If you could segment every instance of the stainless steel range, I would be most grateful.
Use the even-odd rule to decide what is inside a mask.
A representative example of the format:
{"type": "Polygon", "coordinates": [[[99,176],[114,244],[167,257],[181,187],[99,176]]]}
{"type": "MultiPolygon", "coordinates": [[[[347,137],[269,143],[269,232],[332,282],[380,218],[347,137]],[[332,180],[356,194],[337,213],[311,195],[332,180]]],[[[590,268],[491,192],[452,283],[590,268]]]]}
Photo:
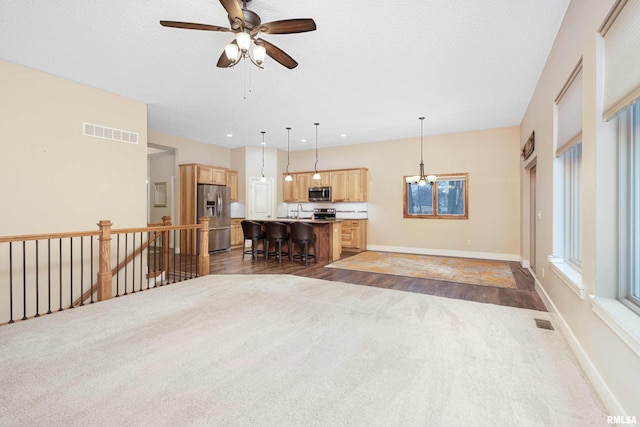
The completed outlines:
{"type": "Polygon", "coordinates": [[[315,208],[313,212],[315,220],[316,219],[335,219],[336,217],[336,210],[333,208],[315,208]]]}

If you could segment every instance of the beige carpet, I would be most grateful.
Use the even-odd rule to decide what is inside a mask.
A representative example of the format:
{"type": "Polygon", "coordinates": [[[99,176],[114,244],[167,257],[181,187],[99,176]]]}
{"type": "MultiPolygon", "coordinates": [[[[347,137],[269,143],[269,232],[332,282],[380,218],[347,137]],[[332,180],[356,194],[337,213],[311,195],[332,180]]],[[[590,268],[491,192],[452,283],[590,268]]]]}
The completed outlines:
{"type": "Polygon", "coordinates": [[[366,251],[330,264],[326,267],[412,277],[479,285],[509,288],[516,288],[516,284],[508,262],[488,260],[434,256],[385,252],[366,251]]]}
{"type": "Polygon", "coordinates": [[[0,327],[0,426],[181,426],[204,425],[247,426],[606,426],[606,415],[602,405],[559,332],[537,329],[533,318],[549,319],[549,313],[285,275],[225,275],[208,276],[10,325],[0,327]]]}

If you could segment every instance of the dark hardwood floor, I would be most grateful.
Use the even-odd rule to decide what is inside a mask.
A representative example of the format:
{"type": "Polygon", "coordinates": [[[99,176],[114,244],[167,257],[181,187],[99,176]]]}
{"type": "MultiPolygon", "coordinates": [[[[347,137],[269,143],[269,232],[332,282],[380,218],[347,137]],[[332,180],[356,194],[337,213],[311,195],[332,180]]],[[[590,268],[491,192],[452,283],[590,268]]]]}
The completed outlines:
{"type": "MultiPolygon", "coordinates": [[[[253,261],[250,255],[246,255],[243,261],[241,249],[232,249],[231,251],[212,254],[210,258],[210,274],[287,274],[382,288],[433,295],[445,297],[543,311],[547,310],[534,288],[534,281],[529,272],[521,269],[517,262],[509,262],[518,289],[501,288],[399,276],[355,271],[332,268],[326,268],[324,264],[310,262],[308,268],[300,261],[283,260],[281,265],[275,258],[271,257],[267,263],[263,256],[253,261]]],[[[342,258],[354,255],[354,253],[344,252],[342,258]]]]}

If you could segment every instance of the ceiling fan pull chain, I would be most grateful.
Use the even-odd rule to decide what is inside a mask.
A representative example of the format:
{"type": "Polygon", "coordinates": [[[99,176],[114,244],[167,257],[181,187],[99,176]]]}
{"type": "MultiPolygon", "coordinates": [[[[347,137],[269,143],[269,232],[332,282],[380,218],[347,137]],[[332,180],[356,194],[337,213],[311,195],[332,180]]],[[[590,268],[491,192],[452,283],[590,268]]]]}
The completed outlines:
{"type": "Polygon", "coordinates": [[[246,61],[243,61],[243,98],[246,100],[248,96],[247,85],[247,70],[246,61]]]}

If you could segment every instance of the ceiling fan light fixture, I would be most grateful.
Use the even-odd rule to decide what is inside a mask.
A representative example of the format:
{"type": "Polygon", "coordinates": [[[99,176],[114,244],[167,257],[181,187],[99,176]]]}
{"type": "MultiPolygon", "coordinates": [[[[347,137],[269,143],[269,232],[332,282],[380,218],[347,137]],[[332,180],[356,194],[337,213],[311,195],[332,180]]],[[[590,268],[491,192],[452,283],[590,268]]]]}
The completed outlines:
{"type": "Polygon", "coordinates": [[[236,39],[239,49],[243,52],[245,52],[249,50],[251,43],[251,37],[249,33],[244,32],[240,32],[236,34],[236,39]]]}
{"type": "Polygon", "coordinates": [[[260,45],[255,45],[253,49],[253,54],[255,62],[259,65],[261,65],[265,59],[266,57],[266,49],[264,46],[260,45]]]}
{"type": "Polygon", "coordinates": [[[228,43],[230,44],[225,45],[225,53],[228,59],[233,63],[235,63],[239,58],[239,50],[238,45],[237,45],[233,43],[228,43]]]}

